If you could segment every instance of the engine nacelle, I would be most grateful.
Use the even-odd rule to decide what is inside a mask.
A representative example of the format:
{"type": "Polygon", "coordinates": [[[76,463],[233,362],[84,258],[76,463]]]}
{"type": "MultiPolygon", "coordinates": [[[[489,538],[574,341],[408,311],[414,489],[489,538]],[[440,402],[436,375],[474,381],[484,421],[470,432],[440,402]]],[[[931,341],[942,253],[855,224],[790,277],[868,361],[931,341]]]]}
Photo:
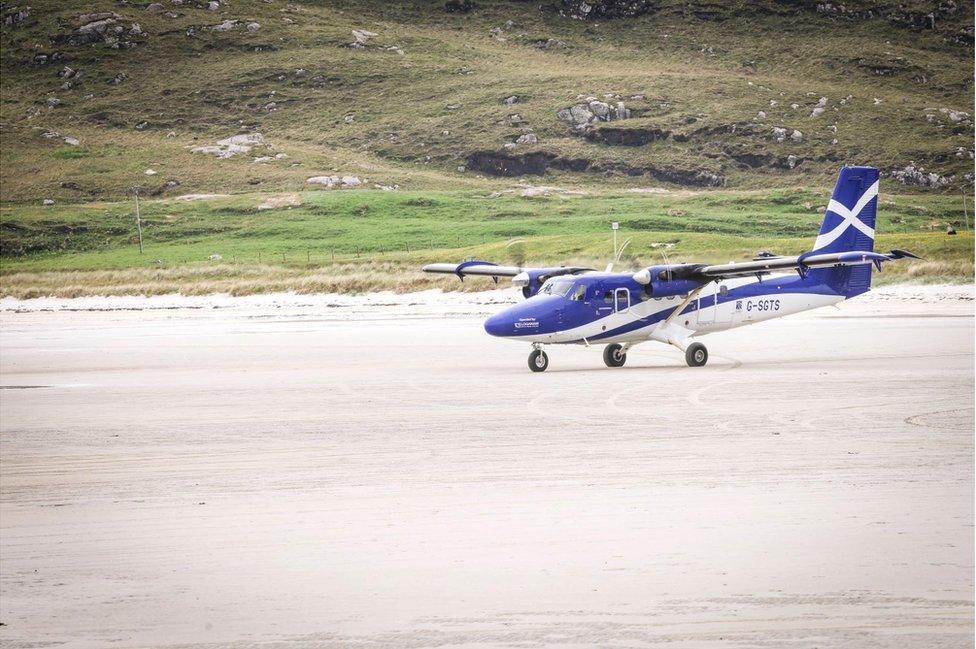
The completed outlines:
{"type": "Polygon", "coordinates": [[[700,266],[692,264],[682,264],[680,265],[666,265],[652,266],[639,271],[633,275],[634,281],[644,286],[646,294],[653,297],[667,297],[685,295],[701,286],[704,282],[692,276],[700,266]]]}

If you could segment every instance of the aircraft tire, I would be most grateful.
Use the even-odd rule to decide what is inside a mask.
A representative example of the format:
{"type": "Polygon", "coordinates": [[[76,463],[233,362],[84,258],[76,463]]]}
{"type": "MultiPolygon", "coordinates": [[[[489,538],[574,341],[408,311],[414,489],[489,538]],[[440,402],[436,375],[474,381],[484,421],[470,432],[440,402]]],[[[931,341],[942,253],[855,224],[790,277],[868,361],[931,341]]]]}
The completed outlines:
{"type": "Polygon", "coordinates": [[[694,343],[688,347],[685,354],[688,366],[695,367],[703,366],[707,363],[708,357],[708,350],[702,343],[694,343]]]}
{"type": "Polygon", "coordinates": [[[528,367],[534,372],[543,372],[547,369],[549,362],[547,354],[541,350],[533,350],[528,357],[528,367]]]}
{"type": "Polygon", "coordinates": [[[621,353],[622,346],[615,343],[606,346],[603,353],[603,359],[607,367],[622,367],[626,361],[626,353],[621,353]]]}

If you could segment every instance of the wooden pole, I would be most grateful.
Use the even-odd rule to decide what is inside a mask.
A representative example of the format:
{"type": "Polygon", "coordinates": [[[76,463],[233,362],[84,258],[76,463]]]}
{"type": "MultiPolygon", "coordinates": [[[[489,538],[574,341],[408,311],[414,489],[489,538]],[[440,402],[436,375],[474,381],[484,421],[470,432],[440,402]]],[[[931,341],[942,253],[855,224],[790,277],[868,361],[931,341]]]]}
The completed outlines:
{"type": "Polygon", "coordinates": [[[965,229],[969,231],[969,221],[967,205],[967,195],[965,191],[963,193],[964,219],[965,219],[965,229]]]}
{"type": "Polygon", "coordinates": [[[135,199],[136,217],[138,238],[139,248],[140,254],[144,254],[143,239],[142,234],[140,209],[139,202],[138,187],[135,190],[135,199]]]}

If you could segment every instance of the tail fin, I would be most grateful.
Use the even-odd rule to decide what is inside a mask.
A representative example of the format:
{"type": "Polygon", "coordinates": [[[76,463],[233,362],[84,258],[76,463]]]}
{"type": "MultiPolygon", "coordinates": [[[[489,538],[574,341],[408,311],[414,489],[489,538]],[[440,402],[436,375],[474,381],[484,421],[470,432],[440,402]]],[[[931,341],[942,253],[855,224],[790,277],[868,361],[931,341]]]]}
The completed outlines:
{"type": "MultiPolygon", "coordinates": [[[[849,251],[874,251],[874,245],[879,173],[877,168],[850,166],[841,169],[819,233],[812,249],[816,253],[833,253],[849,251]]],[[[871,283],[871,264],[818,270],[816,279],[849,298],[868,291],[871,283]]]]}

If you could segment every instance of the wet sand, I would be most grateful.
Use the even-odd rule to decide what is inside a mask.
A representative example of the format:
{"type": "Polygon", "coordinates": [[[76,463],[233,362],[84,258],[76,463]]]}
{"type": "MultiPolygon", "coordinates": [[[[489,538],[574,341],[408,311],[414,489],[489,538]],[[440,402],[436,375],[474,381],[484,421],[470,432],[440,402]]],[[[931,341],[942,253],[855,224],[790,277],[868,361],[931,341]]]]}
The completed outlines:
{"type": "Polygon", "coordinates": [[[598,348],[552,347],[549,372],[533,375],[525,365],[528,346],[486,337],[477,314],[494,309],[490,300],[451,317],[419,305],[352,308],[252,305],[239,308],[0,313],[0,644],[6,647],[56,644],[69,647],[220,646],[324,647],[453,646],[874,647],[973,647],[973,302],[923,303],[897,297],[866,300],[706,337],[711,355],[707,368],[687,368],[678,351],[652,343],[631,350],[626,368],[606,369],[598,348]]]}

